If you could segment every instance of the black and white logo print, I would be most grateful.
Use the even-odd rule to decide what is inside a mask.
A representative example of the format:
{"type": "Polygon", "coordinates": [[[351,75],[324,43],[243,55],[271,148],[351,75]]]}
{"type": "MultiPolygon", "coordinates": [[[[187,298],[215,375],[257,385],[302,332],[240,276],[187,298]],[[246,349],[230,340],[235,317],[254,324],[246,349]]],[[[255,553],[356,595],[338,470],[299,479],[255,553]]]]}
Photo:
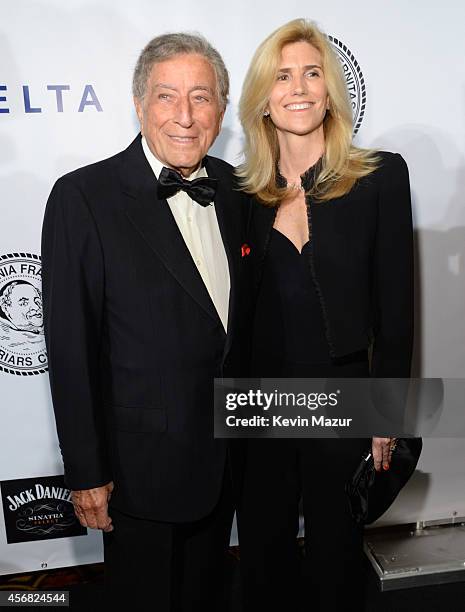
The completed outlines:
{"type": "Polygon", "coordinates": [[[81,526],[75,514],[71,498],[71,491],[65,486],[64,477],[59,475],[46,477],[28,478],[0,482],[7,543],[27,542],[41,540],[87,535],[87,529],[81,526]]]}
{"type": "Polygon", "coordinates": [[[16,375],[32,375],[47,372],[47,359],[44,334],[41,285],[41,264],[39,255],[27,253],[14,253],[0,256],[0,371],[16,375]]]}
{"type": "Polygon", "coordinates": [[[366,89],[364,77],[360,65],[347,45],[340,40],[332,36],[328,36],[329,39],[340,60],[346,81],[353,112],[353,135],[357,133],[363,120],[366,103],[366,89]]]}

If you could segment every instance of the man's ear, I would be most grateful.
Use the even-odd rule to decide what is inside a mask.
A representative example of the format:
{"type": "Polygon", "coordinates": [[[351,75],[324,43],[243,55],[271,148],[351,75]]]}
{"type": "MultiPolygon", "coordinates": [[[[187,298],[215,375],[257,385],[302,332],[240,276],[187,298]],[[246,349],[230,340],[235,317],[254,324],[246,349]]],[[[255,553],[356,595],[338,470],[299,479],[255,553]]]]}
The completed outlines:
{"type": "Polygon", "coordinates": [[[133,98],[136,112],[139,120],[141,131],[142,133],[143,127],[143,105],[141,99],[135,96],[133,98]]]}
{"type": "Polygon", "coordinates": [[[219,134],[221,130],[224,117],[226,111],[226,107],[220,114],[219,116],[218,127],[218,134],[219,134]]]}

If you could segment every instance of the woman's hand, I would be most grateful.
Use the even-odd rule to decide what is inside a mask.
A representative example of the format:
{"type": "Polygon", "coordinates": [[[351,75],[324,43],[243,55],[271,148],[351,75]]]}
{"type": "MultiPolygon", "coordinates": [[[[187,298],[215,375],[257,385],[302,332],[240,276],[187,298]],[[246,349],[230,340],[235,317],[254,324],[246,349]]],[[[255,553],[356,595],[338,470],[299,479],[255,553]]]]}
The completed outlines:
{"type": "Polygon", "coordinates": [[[372,454],[374,462],[375,471],[381,471],[381,469],[388,470],[389,468],[393,449],[395,445],[395,438],[387,437],[372,437],[372,454]]]}

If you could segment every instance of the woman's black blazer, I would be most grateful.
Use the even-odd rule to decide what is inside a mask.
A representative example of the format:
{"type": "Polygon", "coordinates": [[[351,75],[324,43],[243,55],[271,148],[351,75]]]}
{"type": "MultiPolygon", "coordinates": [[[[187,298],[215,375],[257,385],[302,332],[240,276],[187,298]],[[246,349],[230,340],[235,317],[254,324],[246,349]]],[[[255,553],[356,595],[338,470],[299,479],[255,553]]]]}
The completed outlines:
{"type": "MultiPolygon", "coordinates": [[[[413,339],[413,238],[411,204],[408,170],[404,160],[398,153],[380,152],[381,163],[376,171],[358,181],[352,190],[344,196],[330,201],[318,203],[307,197],[310,238],[310,248],[306,249],[311,277],[318,295],[323,316],[330,355],[335,359],[372,346],[370,376],[383,377],[409,377],[413,339]]],[[[255,203],[252,214],[250,241],[255,287],[259,285],[263,266],[277,209],[255,203]]]]}

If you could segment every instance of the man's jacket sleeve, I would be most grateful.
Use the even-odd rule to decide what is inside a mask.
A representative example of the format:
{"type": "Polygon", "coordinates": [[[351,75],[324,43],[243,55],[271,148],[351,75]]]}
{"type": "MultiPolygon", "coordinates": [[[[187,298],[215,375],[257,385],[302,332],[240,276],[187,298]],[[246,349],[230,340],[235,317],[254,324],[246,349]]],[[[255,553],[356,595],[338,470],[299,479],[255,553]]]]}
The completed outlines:
{"type": "Polygon", "coordinates": [[[57,181],[47,202],[42,233],[42,269],[44,322],[52,397],[58,435],[65,471],[65,483],[73,490],[86,489],[104,485],[112,479],[106,449],[104,430],[104,416],[100,382],[100,356],[103,333],[105,273],[102,247],[96,224],[82,190],[68,176],[57,181]]]}

